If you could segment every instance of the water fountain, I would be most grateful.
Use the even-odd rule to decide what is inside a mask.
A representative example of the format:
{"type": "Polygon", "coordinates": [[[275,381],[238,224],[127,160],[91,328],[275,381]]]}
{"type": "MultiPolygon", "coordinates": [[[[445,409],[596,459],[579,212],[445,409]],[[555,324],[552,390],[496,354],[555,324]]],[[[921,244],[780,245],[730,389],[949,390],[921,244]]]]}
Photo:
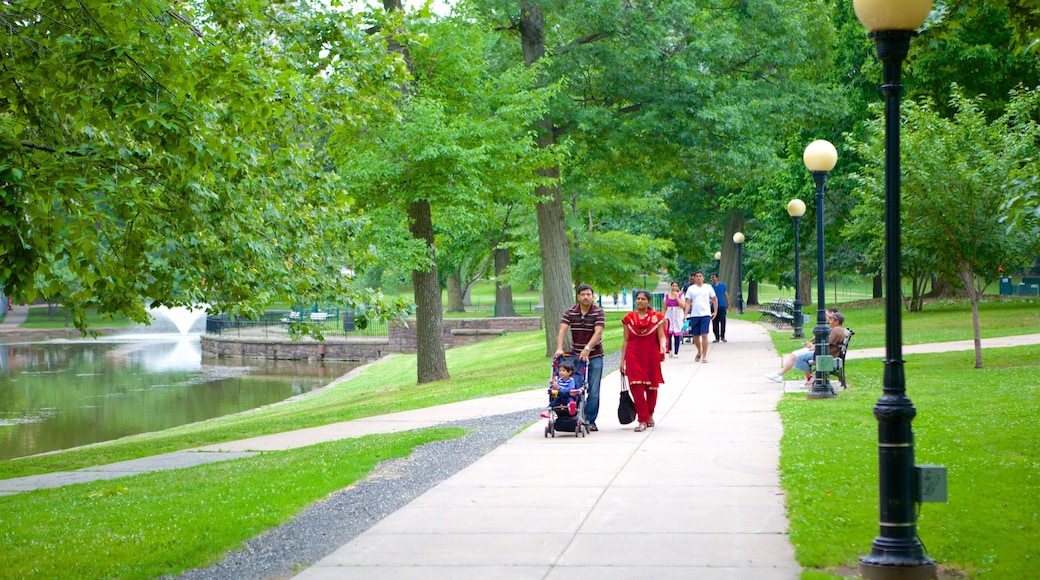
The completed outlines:
{"type": "Polygon", "coordinates": [[[200,305],[191,308],[187,307],[168,307],[164,305],[155,308],[150,308],[149,312],[156,321],[165,320],[173,324],[181,335],[187,335],[199,321],[202,320],[206,313],[207,305],[200,305]]]}

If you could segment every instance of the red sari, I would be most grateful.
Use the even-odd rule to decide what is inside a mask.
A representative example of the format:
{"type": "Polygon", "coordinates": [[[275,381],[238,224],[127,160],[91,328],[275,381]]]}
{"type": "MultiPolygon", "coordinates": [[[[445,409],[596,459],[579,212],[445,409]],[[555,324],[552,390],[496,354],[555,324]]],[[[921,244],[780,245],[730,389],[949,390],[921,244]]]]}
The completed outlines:
{"type": "Polygon", "coordinates": [[[656,332],[667,320],[660,314],[648,308],[646,317],[640,320],[638,311],[631,311],[622,320],[627,338],[624,355],[625,369],[636,409],[638,422],[643,423],[650,423],[655,408],[659,384],[664,382],[661,370],[661,340],[656,332]]]}

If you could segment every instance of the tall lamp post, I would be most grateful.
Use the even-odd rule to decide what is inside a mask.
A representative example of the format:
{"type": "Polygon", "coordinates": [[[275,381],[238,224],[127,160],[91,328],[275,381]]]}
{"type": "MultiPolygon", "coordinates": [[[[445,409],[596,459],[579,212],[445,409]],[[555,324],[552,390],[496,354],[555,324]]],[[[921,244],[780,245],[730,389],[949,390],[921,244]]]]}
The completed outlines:
{"type": "Polygon", "coordinates": [[[885,201],[886,247],[885,251],[886,347],[883,393],[873,409],[878,423],[879,467],[879,499],[880,513],[879,536],[874,539],[870,555],[859,558],[861,575],[866,579],[925,578],[934,575],[935,561],[924,555],[923,546],[917,537],[914,486],[915,473],[913,436],[911,424],[917,412],[906,394],[902,353],[901,302],[900,157],[900,122],[901,66],[908,53],[910,40],[927,19],[932,7],[932,0],[853,0],[856,15],[875,41],[878,58],[882,61],[884,80],[881,90],[885,98],[885,201]]]}
{"type": "Polygon", "coordinates": [[[830,353],[828,337],[831,330],[826,321],[825,303],[824,232],[823,206],[825,182],[828,174],[836,164],[837,152],[834,146],[826,140],[816,140],[808,145],[803,154],[803,161],[811,174],[816,186],[817,256],[817,323],[814,329],[815,343],[815,378],[812,388],[807,397],[811,399],[822,398],[832,398],[837,396],[830,384],[829,372],[835,368],[834,360],[830,353]]]}
{"type": "Polygon", "coordinates": [[[745,235],[741,232],[736,232],[732,238],[737,247],[738,258],[737,261],[738,268],[737,277],[737,282],[736,299],[738,303],[738,313],[742,315],[743,313],[742,284],[742,246],[745,240],[745,235]]]}
{"type": "Polygon", "coordinates": [[[794,226],[795,280],[795,290],[793,332],[792,338],[803,338],[803,322],[802,303],[800,293],[800,269],[799,246],[799,222],[806,212],[806,205],[801,199],[792,199],[787,205],[787,212],[792,217],[794,226]]]}

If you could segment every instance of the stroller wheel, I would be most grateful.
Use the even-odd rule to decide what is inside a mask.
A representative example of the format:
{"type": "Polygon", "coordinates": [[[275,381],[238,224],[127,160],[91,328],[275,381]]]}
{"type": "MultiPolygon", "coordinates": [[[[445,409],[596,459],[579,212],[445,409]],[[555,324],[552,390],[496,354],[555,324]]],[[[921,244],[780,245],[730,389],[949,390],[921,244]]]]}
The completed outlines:
{"type": "Polygon", "coordinates": [[[576,427],[575,432],[575,436],[577,437],[585,435],[580,424],[576,427]]]}
{"type": "Polygon", "coordinates": [[[548,426],[547,425],[544,429],[544,437],[547,438],[548,438],[549,434],[549,430],[550,431],[548,426]]]}

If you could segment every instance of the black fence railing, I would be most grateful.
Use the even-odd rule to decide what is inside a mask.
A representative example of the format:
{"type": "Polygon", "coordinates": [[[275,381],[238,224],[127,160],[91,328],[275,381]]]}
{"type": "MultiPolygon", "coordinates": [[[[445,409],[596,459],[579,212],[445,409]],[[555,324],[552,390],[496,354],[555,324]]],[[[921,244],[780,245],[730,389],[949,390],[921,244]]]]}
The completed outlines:
{"type": "Polygon", "coordinates": [[[274,338],[286,338],[291,336],[290,327],[295,324],[319,331],[325,337],[343,336],[348,337],[388,337],[388,323],[381,321],[368,319],[351,310],[330,308],[322,309],[279,311],[268,311],[256,320],[228,315],[206,316],[206,333],[210,334],[274,338]]]}

